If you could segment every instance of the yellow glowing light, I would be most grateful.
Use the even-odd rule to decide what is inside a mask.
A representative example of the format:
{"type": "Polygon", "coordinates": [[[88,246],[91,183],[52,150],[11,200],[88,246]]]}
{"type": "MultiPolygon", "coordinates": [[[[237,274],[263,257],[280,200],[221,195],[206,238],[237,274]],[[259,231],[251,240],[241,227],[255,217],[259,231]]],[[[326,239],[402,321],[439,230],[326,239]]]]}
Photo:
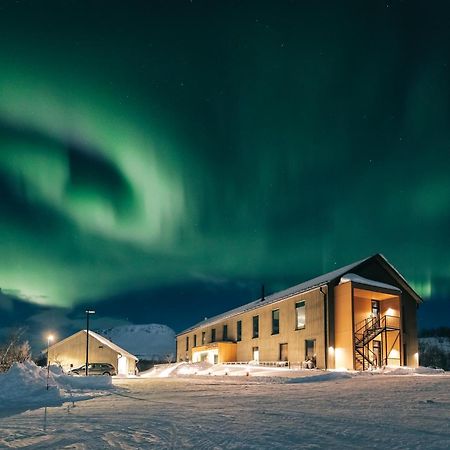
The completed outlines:
{"type": "Polygon", "coordinates": [[[390,308],[388,308],[386,312],[386,315],[390,316],[394,316],[395,314],[395,313],[394,309],[390,308]]]}
{"type": "Polygon", "coordinates": [[[331,345],[328,349],[329,353],[332,354],[334,353],[334,347],[332,346],[331,345]]]}
{"type": "Polygon", "coordinates": [[[50,342],[54,340],[54,336],[50,334],[50,335],[47,336],[47,340],[50,342]]]}
{"type": "Polygon", "coordinates": [[[346,368],[345,359],[345,353],[344,349],[340,348],[336,348],[335,351],[335,365],[336,369],[344,369],[346,368]]]}
{"type": "Polygon", "coordinates": [[[400,354],[398,350],[394,349],[393,348],[389,354],[389,358],[395,359],[399,359],[400,358],[400,354]]]}
{"type": "Polygon", "coordinates": [[[416,362],[418,363],[419,359],[419,354],[417,351],[415,354],[414,352],[414,357],[416,362]]]}

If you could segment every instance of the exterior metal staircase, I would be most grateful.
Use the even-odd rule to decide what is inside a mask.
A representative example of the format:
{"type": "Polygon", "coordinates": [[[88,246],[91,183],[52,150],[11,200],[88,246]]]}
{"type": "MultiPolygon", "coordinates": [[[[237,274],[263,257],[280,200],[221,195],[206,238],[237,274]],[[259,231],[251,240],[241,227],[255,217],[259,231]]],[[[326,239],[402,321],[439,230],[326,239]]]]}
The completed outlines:
{"type": "Polygon", "coordinates": [[[365,319],[355,325],[354,340],[354,358],[356,370],[365,370],[388,364],[388,356],[396,344],[400,336],[400,317],[386,315],[381,317],[377,316],[365,319]],[[381,334],[381,350],[384,346],[385,350],[382,358],[381,353],[378,357],[372,349],[370,344],[381,334]],[[392,343],[388,352],[387,349],[387,334],[390,332],[396,332],[395,338],[391,339],[392,343]]]}

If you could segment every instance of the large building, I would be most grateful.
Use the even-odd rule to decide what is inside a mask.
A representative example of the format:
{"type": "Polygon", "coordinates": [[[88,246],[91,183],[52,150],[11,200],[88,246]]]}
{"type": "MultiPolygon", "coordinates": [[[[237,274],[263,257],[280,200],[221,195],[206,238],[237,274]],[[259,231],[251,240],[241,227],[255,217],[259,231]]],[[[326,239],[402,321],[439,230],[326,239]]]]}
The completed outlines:
{"type": "Polygon", "coordinates": [[[177,360],[197,362],[205,360],[214,363],[239,362],[280,363],[300,364],[306,360],[314,360],[319,368],[336,368],[362,370],[384,365],[418,366],[418,349],[416,311],[422,300],[395,268],[380,253],[277,293],[267,296],[194,325],[177,335],[177,360]]]}
{"type": "MultiPolygon", "coordinates": [[[[134,375],[136,370],[136,365],[138,358],[112,342],[106,338],[90,330],[88,343],[89,347],[89,363],[108,363],[113,365],[119,375],[134,375]]],[[[86,349],[87,335],[86,330],[82,330],[48,347],[48,356],[50,364],[55,364],[60,366],[66,371],[79,367],[86,363],[86,349]]]]}

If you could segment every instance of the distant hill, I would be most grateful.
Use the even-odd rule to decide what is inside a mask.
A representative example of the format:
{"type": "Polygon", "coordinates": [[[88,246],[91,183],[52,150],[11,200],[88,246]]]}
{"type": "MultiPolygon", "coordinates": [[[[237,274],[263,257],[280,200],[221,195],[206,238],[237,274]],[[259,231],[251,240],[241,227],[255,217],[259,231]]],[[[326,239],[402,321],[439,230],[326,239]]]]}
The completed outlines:
{"type": "Polygon", "coordinates": [[[141,325],[131,325],[119,326],[103,330],[97,330],[97,332],[136,356],[141,360],[164,361],[167,359],[168,355],[175,356],[175,331],[165,325],[159,324],[143,324],[141,325]]]}

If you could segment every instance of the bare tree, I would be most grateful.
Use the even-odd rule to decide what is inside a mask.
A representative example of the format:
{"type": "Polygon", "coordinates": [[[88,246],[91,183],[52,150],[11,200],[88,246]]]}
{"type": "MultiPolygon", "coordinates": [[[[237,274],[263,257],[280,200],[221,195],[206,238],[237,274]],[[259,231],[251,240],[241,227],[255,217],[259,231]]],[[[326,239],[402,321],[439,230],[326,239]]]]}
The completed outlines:
{"type": "Polygon", "coordinates": [[[164,360],[167,363],[173,363],[174,361],[174,355],[170,353],[165,355],[164,360]]]}
{"type": "Polygon", "coordinates": [[[30,346],[27,340],[23,339],[23,336],[26,330],[25,328],[18,328],[12,332],[8,338],[2,343],[0,343],[0,372],[6,371],[16,362],[20,363],[31,359],[31,351],[30,346]]]}

